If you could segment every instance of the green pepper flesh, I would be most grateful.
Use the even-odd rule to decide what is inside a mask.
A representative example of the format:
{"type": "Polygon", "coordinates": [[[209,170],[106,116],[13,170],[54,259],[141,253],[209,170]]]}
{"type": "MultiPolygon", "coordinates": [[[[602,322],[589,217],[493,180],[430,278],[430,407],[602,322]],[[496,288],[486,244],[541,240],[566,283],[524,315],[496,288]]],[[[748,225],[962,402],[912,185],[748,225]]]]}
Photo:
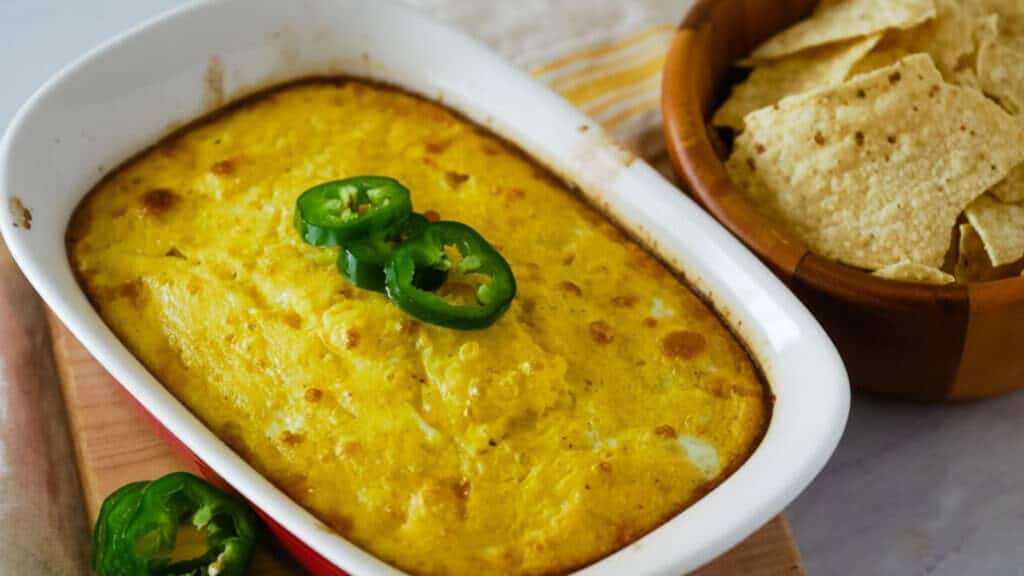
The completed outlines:
{"type": "Polygon", "coordinates": [[[386,234],[409,217],[413,210],[409,190],[393,178],[378,176],[360,176],[320,184],[305,191],[296,201],[295,223],[304,241],[315,246],[342,246],[353,240],[362,240],[386,234]]]}
{"type": "Polygon", "coordinates": [[[99,576],[240,576],[245,573],[254,548],[257,522],[255,515],[240,498],[221,491],[191,474],[173,473],[152,482],[130,484],[115,492],[105,501],[98,518],[94,535],[94,566],[99,576]],[[207,551],[198,557],[178,562],[171,561],[180,524],[188,522],[206,534],[207,551]]]}
{"type": "Polygon", "coordinates": [[[476,330],[489,327],[508,309],[516,292],[515,278],[507,261],[475,230],[461,222],[433,222],[418,236],[407,241],[394,252],[385,267],[386,287],[388,297],[407,313],[428,323],[461,330],[476,330]],[[440,296],[416,287],[416,277],[429,270],[446,271],[452,266],[445,253],[445,246],[454,246],[462,258],[457,271],[466,274],[483,274],[490,281],[478,287],[475,294],[477,303],[464,305],[450,303],[440,296]]]}
{"type": "MultiPolygon", "coordinates": [[[[398,233],[347,244],[340,255],[337,263],[339,272],[355,286],[364,289],[386,293],[385,265],[397,247],[402,243],[419,235],[430,223],[426,217],[418,213],[412,213],[402,226],[398,233]]],[[[422,290],[433,291],[440,287],[446,281],[447,271],[428,269],[414,278],[414,284],[422,290]]]]}

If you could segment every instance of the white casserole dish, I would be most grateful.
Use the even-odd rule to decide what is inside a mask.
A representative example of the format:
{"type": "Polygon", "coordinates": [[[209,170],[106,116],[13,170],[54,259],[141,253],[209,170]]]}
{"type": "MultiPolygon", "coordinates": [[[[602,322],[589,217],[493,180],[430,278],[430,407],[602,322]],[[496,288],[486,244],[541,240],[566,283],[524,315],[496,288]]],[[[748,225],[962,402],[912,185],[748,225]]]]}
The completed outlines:
{"type": "MultiPolygon", "coordinates": [[[[695,569],[735,545],[785,508],[822,468],[841,436],[850,404],[847,377],[837,353],[818,323],[772,274],[720,225],[649,167],[615,146],[603,131],[565,101],[470,38],[405,9],[376,0],[227,0],[190,4],[152,20],[106,43],[57,74],[23,106],[0,144],[0,203],[9,210],[0,221],[3,238],[25,275],[57,316],[143,407],[192,452],[290,535],[284,542],[303,561],[316,556],[332,567],[360,576],[400,573],[333,533],[247,465],[162,387],[104,325],[75,281],[65,250],[65,229],[77,203],[105,173],[175,128],[225,103],[272,84],[311,75],[352,75],[391,83],[444,103],[515,143],[568,180],[676,269],[709,299],[757,358],[777,399],[767,435],[752,457],[718,488],[643,539],[578,572],[582,575],[672,575],[695,569]]],[[[308,564],[323,572],[325,563],[308,564]]]]}

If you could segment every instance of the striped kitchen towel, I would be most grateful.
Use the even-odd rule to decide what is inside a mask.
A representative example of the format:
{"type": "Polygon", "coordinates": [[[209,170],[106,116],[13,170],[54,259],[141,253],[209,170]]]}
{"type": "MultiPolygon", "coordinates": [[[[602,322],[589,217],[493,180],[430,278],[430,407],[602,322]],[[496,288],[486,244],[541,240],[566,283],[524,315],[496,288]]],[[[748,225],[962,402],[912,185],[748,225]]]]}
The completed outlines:
{"type": "Polygon", "coordinates": [[[664,149],[660,125],[660,89],[662,64],[674,31],[692,0],[404,0],[410,4],[485,41],[515,64],[531,72],[605,127],[623,144],[661,168],[664,164],[664,149]]]}

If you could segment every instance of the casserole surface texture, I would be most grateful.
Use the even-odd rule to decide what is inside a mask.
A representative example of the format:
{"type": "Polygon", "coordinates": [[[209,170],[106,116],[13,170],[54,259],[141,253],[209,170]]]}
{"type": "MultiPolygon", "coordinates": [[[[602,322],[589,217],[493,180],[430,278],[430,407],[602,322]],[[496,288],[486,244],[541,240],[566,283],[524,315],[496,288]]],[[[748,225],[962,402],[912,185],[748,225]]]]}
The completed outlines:
{"type": "Polygon", "coordinates": [[[339,533],[390,563],[415,574],[557,574],[590,563],[652,530],[718,484],[754,450],[770,417],[769,397],[748,354],[711,310],[663,266],[545,171],[499,139],[435,104],[395,90],[356,81],[318,79],[253,97],[162,142],[106,178],[78,208],[67,233],[72,266],[100,314],[128,347],[169,390],[250,463],[339,533]],[[363,174],[392,176],[411,188],[415,209],[473,225],[509,260],[520,288],[509,312],[487,331],[461,332],[415,322],[379,294],[353,288],[336,271],[337,250],[305,246],[293,226],[295,198],[319,182],[363,174]]]}

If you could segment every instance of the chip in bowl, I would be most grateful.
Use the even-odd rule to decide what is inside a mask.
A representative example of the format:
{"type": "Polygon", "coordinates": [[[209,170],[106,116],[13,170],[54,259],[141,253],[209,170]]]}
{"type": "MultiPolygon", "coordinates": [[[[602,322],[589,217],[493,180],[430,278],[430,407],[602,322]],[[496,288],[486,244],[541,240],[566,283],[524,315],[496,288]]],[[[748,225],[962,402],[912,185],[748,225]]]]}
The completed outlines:
{"type": "Polygon", "coordinates": [[[714,114],[712,124],[732,133],[733,149],[725,167],[733,180],[763,213],[818,255],[895,280],[922,283],[989,281],[1016,275],[1024,266],[1024,101],[1024,2],[1017,0],[824,0],[810,17],[769,39],[738,65],[755,67],[714,114]]]}
{"type": "Polygon", "coordinates": [[[751,56],[751,60],[756,61],[775,59],[796,53],[806,49],[872,34],[890,29],[904,29],[914,27],[936,16],[935,0],[823,0],[811,17],[776,35],[756,49],[751,56]]]}
{"type": "Polygon", "coordinates": [[[974,201],[965,211],[966,217],[983,241],[986,251],[993,265],[998,266],[1014,263],[1024,257],[1024,204],[1016,204],[1004,203],[986,194],[974,201]]]}
{"type": "Polygon", "coordinates": [[[980,85],[983,90],[995,98],[1012,113],[1018,114],[1024,110],[1024,36],[1010,37],[1002,33],[998,36],[982,44],[978,54],[977,69],[980,85]]]}
{"type": "Polygon", "coordinates": [[[743,127],[743,118],[752,111],[771,105],[787,96],[804,92],[811,89],[837,84],[847,79],[854,65],[873,49],[881,38],[880,33],[828,46],[809,50],[788,59],[769,62],[755,67],[746,81],[736,87],[729,98],[718,110],[713,119],[714,125],[731,127],[740,131],[743,127]]]}
{"type": "Polygon", "coordinates": [[[901,262],[896,264],[885,267],[874,272],[875,276],[894,280],[911,281],[927,284],[932,284],[941,285],[954,283],[957,278],[939,269],[909,262],[901,262]]]}
{"type": "Polygon", "coordinates": [[[929,55],[916,54],[888,67],[855,78],[841,85],[794,96],[745,117],[746,130],[737,138],[727,169],[737,182],[746,183],[753,199],[782,221],[816,253],[850,265],[875,270],[905,261],[937,268],[942,266],[959,213],[1024,159],[1024,149],[1017,144],[1024,138],[1024,131],[1004,110],[977,91],[945,83],[929,55]]]}
{"type": "Polygon", "coordinates": [[[1017,166],[1003,181],[995,186],[991,191],[993,195],[1001,201],[1009,203],[1024,202],[1024,164],[1017,166]]]}

